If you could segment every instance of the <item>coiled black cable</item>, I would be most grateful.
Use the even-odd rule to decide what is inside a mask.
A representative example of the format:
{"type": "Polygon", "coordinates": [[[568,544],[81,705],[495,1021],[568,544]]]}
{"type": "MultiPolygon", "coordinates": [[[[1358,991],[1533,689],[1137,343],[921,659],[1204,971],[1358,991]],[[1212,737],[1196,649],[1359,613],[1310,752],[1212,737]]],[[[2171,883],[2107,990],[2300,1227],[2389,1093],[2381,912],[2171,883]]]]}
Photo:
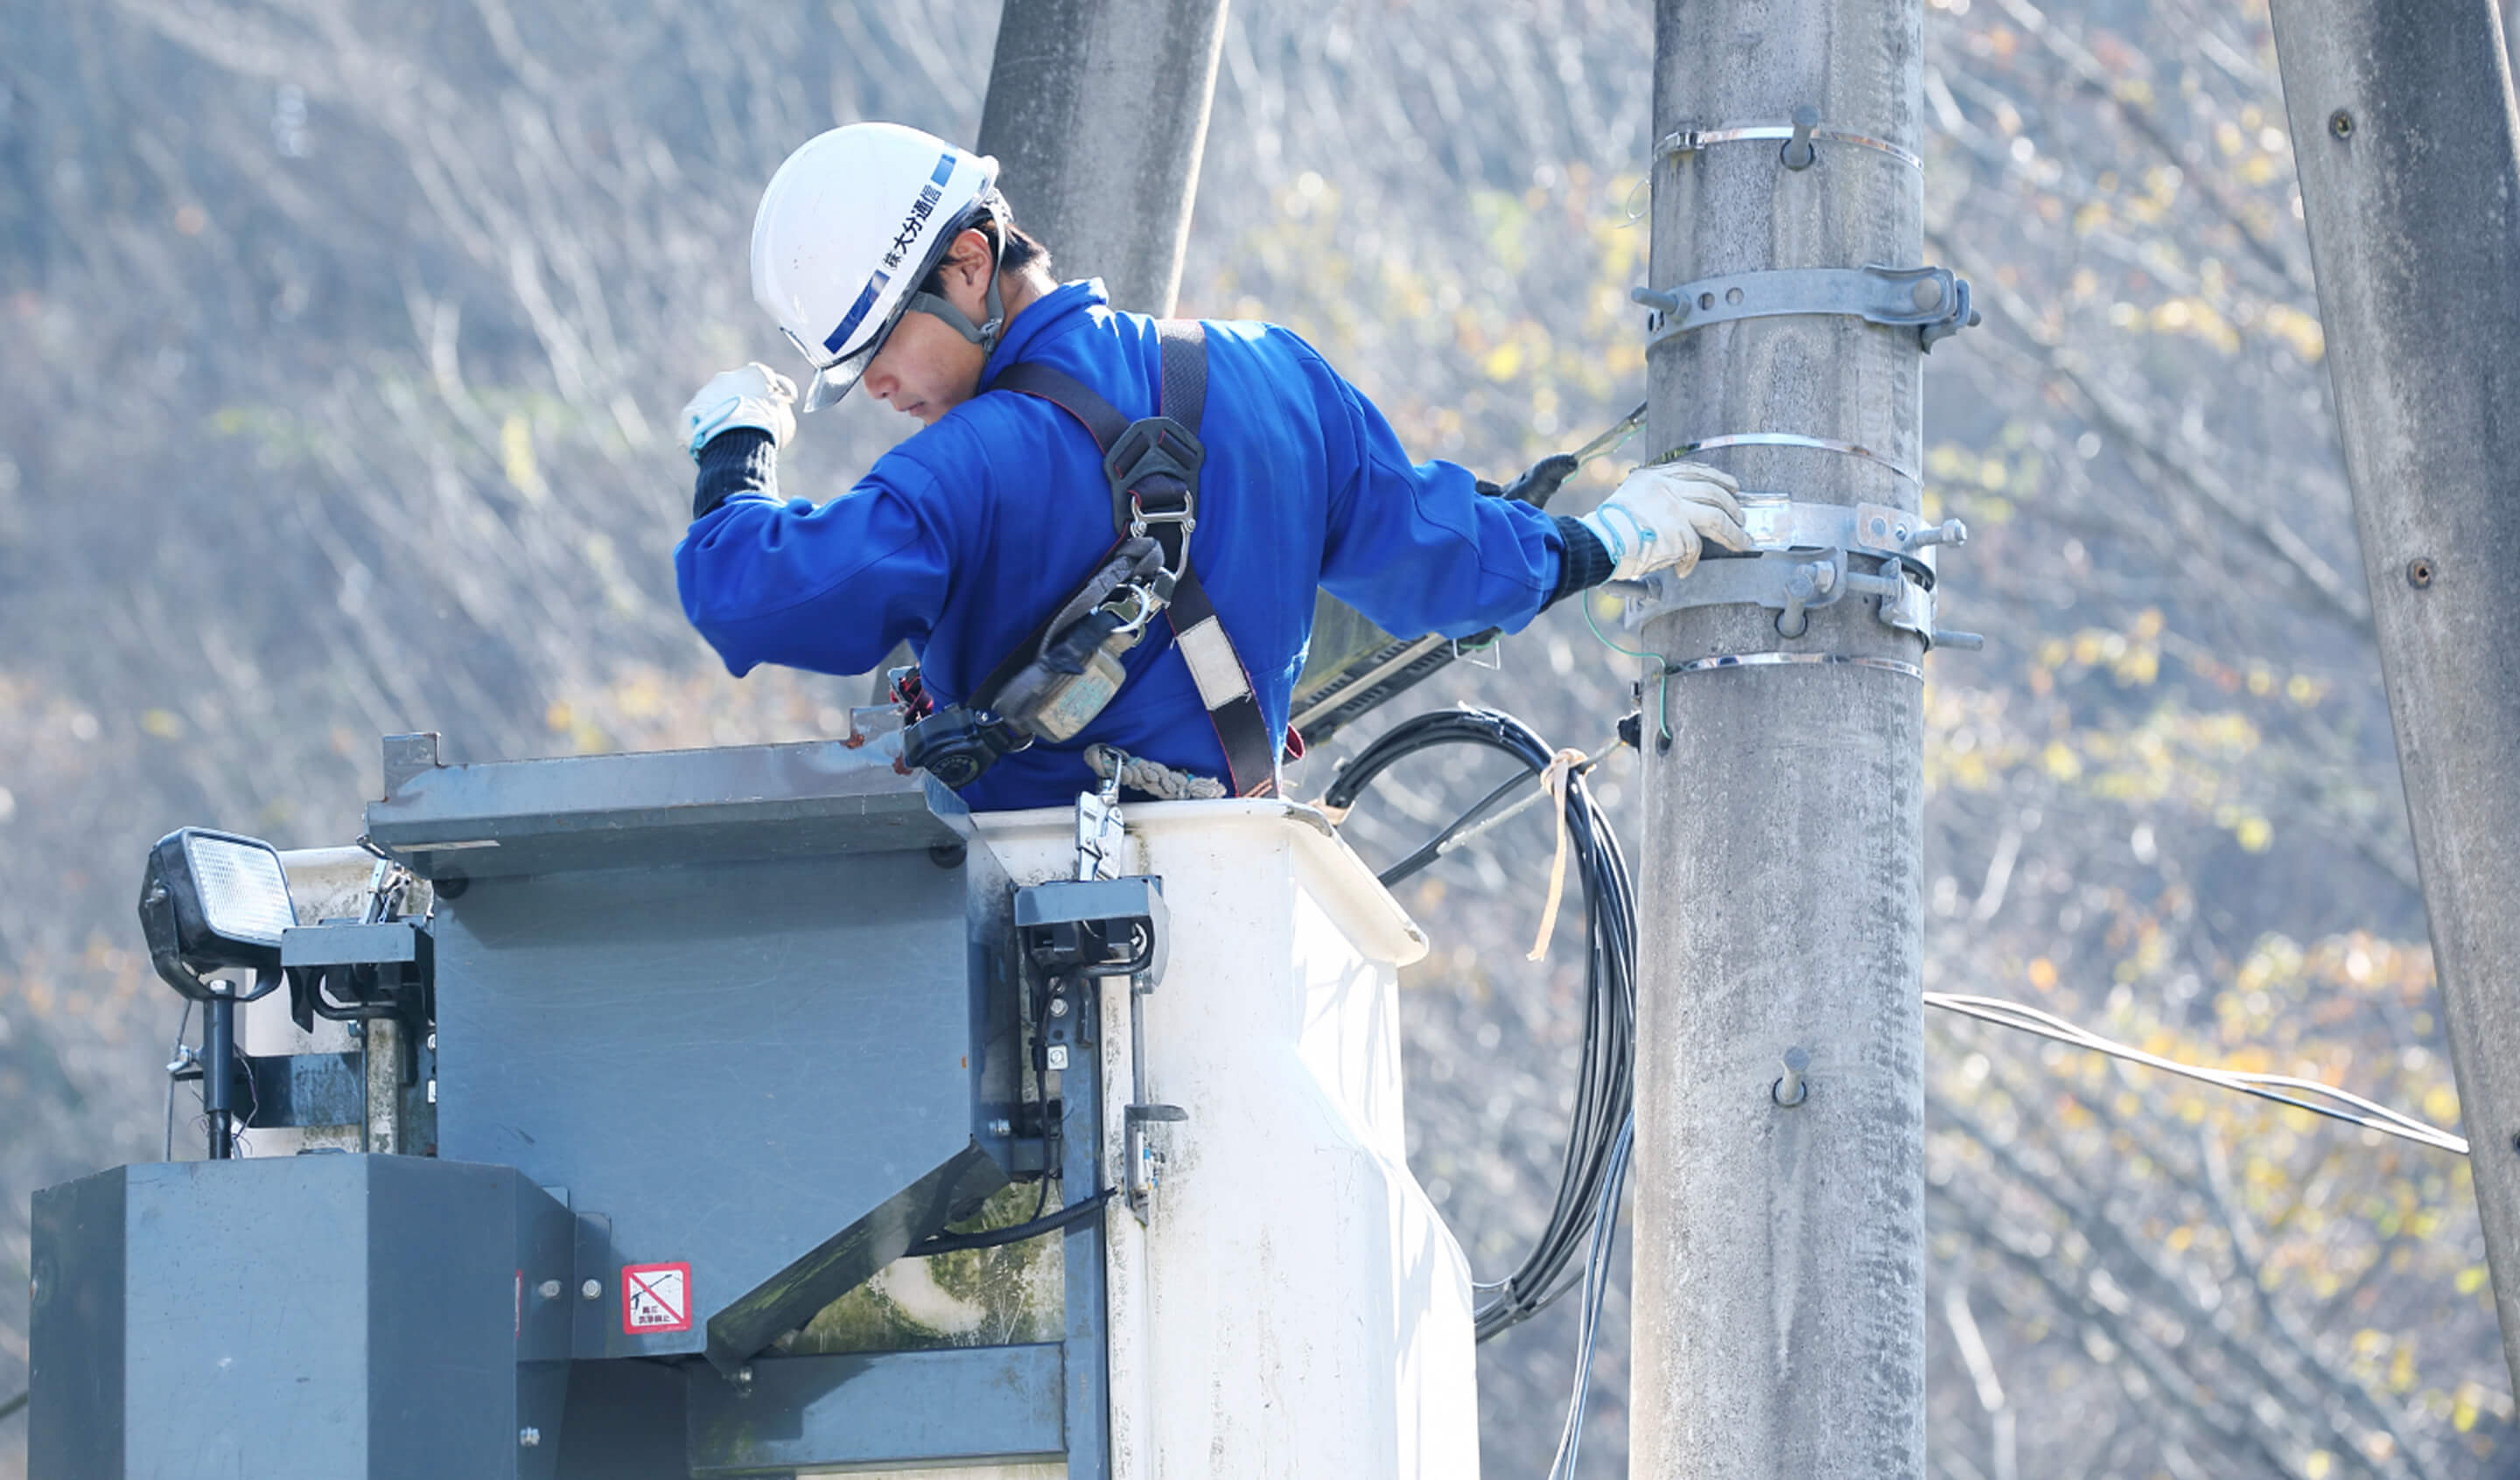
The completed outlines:
{"type": "MultiPolygon", "coordinates": [[[[1592,1237],[1604,1199],[1617,1197],[1618,1144],[1632,1105],[1635,1048],[1635,973],[1636,909],[1632,877],[1614,833],[1585,784],[1588,764],[1574,768],[1565,789],[1564,812],[1573,865],[1583,886],[1587,928],[1585,1017],[1579,1076],[1556,1193],[1547,1223],[1529,1254],[1507,1278],[1477,1285],[1482,1297],[1475,1313],[1476,1336],[1483,1341],[1532,1317],[1583,1282],[1583,1269],[1570,1267],[1592,1237]]],[[[1430,863],[1448,841],[1499,813],[1518,786],[1535,784],[1555,753],[1532,729],[1503,712],[1467,706],[1415,716],[1395,726],[1343,764],[1323,801],[1327,807],[1345,809],[1388,767],[1430,748],[1467,743],[1504,753],[1522,764],[1535,780],[1519,779],[1492,792],[1445,831],[1385,875],[1388,883],[1430,863]]]]}

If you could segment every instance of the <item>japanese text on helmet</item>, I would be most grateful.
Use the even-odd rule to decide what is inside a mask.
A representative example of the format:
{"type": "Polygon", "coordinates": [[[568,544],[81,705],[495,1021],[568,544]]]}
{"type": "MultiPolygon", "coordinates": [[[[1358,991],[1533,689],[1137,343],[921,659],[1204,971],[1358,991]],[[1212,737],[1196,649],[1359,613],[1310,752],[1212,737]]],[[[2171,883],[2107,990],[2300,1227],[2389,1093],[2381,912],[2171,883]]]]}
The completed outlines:
{"type": "Polygon", "coordinates": [[[897,231],[890,249],[882,259],[886,269],[898,268],[905,253],[918,241],[942,195],[941,189],[932,183],[924,187],[897,231]]]}

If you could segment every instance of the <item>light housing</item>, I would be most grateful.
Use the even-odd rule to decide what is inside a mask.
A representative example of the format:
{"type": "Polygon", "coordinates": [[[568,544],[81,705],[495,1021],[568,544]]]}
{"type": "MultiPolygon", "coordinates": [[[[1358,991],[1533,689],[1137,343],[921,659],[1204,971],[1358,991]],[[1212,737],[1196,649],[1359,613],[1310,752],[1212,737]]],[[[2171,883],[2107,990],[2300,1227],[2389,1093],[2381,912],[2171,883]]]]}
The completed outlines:
{"type": "Polygon", "coordinates": [[[274,988],[281,979],[282,935],[297,922],[279,855],[267,842],[210,830],[187,828],[162,837],[151,850],[138,911],[154,965],[164,980],[182,995],[207,1001],[213,994],[202,977],[226,970],[250,968],[257,974],[254,989],[236,998],[248,1001],[274,988]]]}

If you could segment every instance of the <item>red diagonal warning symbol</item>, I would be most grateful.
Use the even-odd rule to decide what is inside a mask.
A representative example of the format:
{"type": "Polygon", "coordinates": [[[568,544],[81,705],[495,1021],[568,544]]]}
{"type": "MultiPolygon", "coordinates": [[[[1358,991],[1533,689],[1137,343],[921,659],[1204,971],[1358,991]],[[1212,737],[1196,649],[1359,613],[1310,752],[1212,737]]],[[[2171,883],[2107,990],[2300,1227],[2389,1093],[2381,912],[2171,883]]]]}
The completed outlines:
{"type": "Polygon", "coordinates": [[[636,1335],[686,1330],[692,1328],[690,1265],[684,1263],[627,1266],[622,1269],[623,1325],[624,1333],[636,1335]]]}

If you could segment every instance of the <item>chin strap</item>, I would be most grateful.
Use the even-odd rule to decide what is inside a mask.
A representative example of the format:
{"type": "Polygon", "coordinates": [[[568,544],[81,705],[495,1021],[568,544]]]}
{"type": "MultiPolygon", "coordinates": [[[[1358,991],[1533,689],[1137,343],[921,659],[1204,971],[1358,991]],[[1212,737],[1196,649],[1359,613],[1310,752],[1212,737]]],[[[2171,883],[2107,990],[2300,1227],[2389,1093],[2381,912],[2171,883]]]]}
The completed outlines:
{"type": "Polygon", "coordinates": [[[1005,241],[1004,229],[994,212],[990,219],[993,254],[985,300],[988,316],[984,324],[974,325],[968,315],[944,296],[922,291],[913,292],[905,305],[908,310],[922,312],[945,323],[986,354],[995,350],[1006,321],[1001,285],[1005,241]]]}

